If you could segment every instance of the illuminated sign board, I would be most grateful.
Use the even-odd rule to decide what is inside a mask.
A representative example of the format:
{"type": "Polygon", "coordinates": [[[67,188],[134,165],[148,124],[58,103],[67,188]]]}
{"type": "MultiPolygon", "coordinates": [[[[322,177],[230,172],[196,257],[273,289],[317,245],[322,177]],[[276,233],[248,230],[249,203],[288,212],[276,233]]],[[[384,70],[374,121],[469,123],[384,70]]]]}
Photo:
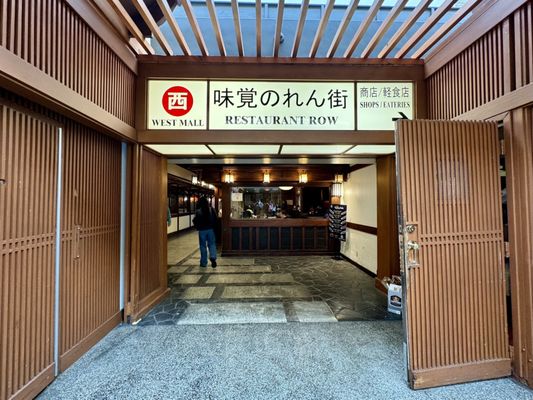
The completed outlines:
{"type": "Polygon", "coordinates": [[[161,130],[321,130],[340,130],[344,131],[365,130],[394,130],[393,119],[402,117],[413,118],[413,84],[408,82],[335,82],[264,81],[149,80],[148,85],[148,97],[147,128],[161,130]]]}

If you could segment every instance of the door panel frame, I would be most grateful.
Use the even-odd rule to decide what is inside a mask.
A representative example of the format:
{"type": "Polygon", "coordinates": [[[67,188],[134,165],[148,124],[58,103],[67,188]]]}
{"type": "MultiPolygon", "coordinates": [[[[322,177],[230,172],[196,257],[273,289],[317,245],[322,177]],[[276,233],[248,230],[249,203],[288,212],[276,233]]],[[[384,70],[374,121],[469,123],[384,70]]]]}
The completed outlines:
{"type": "MultiPolygon", "coordinates": [[[[503,251],[503,227],[500,222],[481,213],[472,214],[477,203],[487,203],[484,213],[502,205],[495,199],[501,199],[496,190],[501,188],[496,176],[496,125],[490,126],[485,122],[477,126],[474,122],[462,123],[447,121],[400,121],[397,126],[396,135],[397,157],[399,239],[401,251],[401,265],[403,281],[404,317],[404,350],[408,381],[414,389],[511,375],[511,366],[506,347],[507,320],[504,305],[503,256],[499,251],[499,241],[503,251]],[[489,295],[490,303],[483,308],[485,317],[479,317],[477,324],[490,335],[489,349],[477,348],[478,354],[471,346],[481,334],[473,320],[474,330],[469,340],[460,339],[468,316],[467,308],[471,311],[476,309],[468,306],[469,302],[448,302],[447,298],[462,293],[470,293],[458,277],[463,271],[459,269],[462,263],[447,272],[441,298],[432,300],[435,306],[445,301],[447,305],[439,313],[440,322],[443,326],[428,325],[424,328],[419,322],[422,315],[428,321],[432,316],[427,309],[419,309],[428,293],[440,285],[432,280],[442,275],[437,266],[459,256],[458,245],[464,241],[464,235],[473,235],[474,244],[478,239],[499,258],[491,263],[489,281],[496,297],[489,295]],[[441,190],[434,182],[420,194],[405,192],[409,189],[415,193],[421,177],[427,185],[433,178],[416,175],[415,171],[420,168],[420,172],[438,153],[440,145],[452,154],[457,153],[459,158],[452,163],[447,155],[443,160],[444,183],[442,195],[448,196],[449,184],[456,199],[448,205],[446,214],[434,213],[430,223],[424,227],[413,220],[419,218],[433,208],[440,208],[436,197],[426,204],[427,190],[441,190]],[[449,337],[436,333],[447,326],[446,315],[464,309],[466,315],[448,328],[449,337]],[[405,248],[408,240],[420,243],[421,257],[417,256],[420,265],[411,263],[409,249],[405,248]],[[472,193],[483,189],[486,193],[483,198],[470,197],[474,202],[467,207],[467,202],[460,203],[460,193],[472,193]],[[432,157],[421,164],[416,160],[418,152],[423,150],[424,143],[432,145],[432,157]],[[434,340],[442,344],[447,352],[433,352],[426,359],[424,347],[435,345],[434,340]],[[459,221],[458,212],[473,216],[471,222],[458,225],[449,219],[452,214],[459,221]],[[485,154],[468,153],[463,147],[468,144],[473,149],[481,139],[485,154]],[[463,124],[451,130],[448,137],[445,124],[463,124]],[[458,163],[466,163],[474,168],[471,172],[467,169],[457,167],[458,163]],[[410,286],[419,276],[422,280],[415,290],[410,286]],[[490,139],[483,135],[488,129],[495,136],[490,139]],[[501,237],[494,230],[497,225],[502,227],[501,237]],[[416,360],[411,360],[411,351],[418,355],[416,360]],[[407,231],[409,224],[416,227],[414,231],[407,231]],[[439,259],[423,259],[437,255],[439,259]],[[459,350],[451,349],[455,342],[459,350]],[[431,141],[431,134],[439,136],[431,141]],[[418,296],[416,303],[410,296],[418,296]],[[400,129],[406,129],[405,134],[401,134],[400,129]],[[408,210],[413,215],[405,215],[408,210]],[[424,254],[427,245],[428,254],[424,254]]],[[[485,260],[480,254],[481,247],[474,246],[463,250],[468,252],[477,251],[478,266],[471,270],[479,279],[485,260]]],[[[491,289],[473,291],[477,297],[487,295],[491,289]]],[[[438,166],[433,166],[434,174],[439,172],[438,166]]]]}

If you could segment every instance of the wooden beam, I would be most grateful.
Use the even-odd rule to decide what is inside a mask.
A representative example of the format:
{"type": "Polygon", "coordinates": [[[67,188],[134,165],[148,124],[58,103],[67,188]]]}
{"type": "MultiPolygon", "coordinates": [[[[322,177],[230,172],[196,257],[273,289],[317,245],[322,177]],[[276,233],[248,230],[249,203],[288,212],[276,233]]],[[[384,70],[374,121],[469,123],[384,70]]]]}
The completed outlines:
{"type": "Polygon", "coordinates": [[[308,10],[310,0],[303,0],[301,6],[300,10],[300,14],[294,40],[293,45],[291,52],[291,57],[293,58],[297,57],[300,42],[308,10]]]}
{"type": "Polygon", "coordinates": [[[495,0],[490,0],[474,10],[474,15],[470,18],[425,57],[426,73],[426,77],[430,76],[455,57],[473,44],[477,40],[503,21],[516,10],[528,2],[528,0],[509,0],[505,1],[495,0]]]}
{"type": "Polygon", "coordinates": [[[119,0],[108,0],[110,4],[119,16],[130,32],[148,54],[155,54],[154,49],[146,41],[143,34],[129,15],[122,5],[119,0]]]}
{"type": "Polygon", "coordinates": [[[183,34],[180,28],[172,14],[172,10],[171,10],[167,0],[156,0],[159,6],[163,13],[166,20],[174,34],[176,39],[182,50],[185,55],[190,56],[191,52],[189,47],[183,34]]]}
{"type": "Polygon", "coordinates": [[[451,30],[469,13],[478,5],[483,1],[481,0],[471,0],[465,4],[443,25],[428,39],[416,50],[412,57],[413,58],[420,58],[451,30]]]}
{"type": "Polygon", "coordinates": [[[244,56],[244,52],[241,27],[239,11],[238,2],[237,0],[231,0],[232,11],[233,13],[234,25],[238,50],[239,56],[242,57],[244,56]]]}
{"type": "Polygon", "coordinates": [[[273,54],[274,58],[279,56],[279,52],[281,37],[282,24],[283,20],[283,16],[285,0],[279,0],[278,5],[278,10],[277,15],[275,32],[274,41],[274,47],[273,54]]]}
{"type": "Polygon", "coordinates": [[[181,0],[181,4],[186,14],[189,21],[190,25],[199,47],[200,51],[203,56],[208,56],[208,50],[202,34],[200,29],[192,7],[189,0],[181,0]]]}
{"type": "Polygon", "coordinates": [[[455,120],[485,120],[493,118],[493,117],[512,110],[521,108],[529,104],[533,103],[533,83],[530,83],[506,94],[492,101],[460,115],[452,119],[455,120]]]}
{"type": "Polygon", "coordinates": [[[317,52],[325,30],[329,20],[332,11],[335,4],[335,0],[329,0],[323,13],[312,44],[310,51],[309,57],[314,58],[317,52]]]}
{"type": "Polygon", "coordinates": [[[392,8],[387,17],[382,23],[375,34],[374,34],[369,43],[360,56],[363,58],[369,57],[371,53],[376,47],[397,17],[401,12],[404,8],[408,0],[398,0],[394,8],[392,8]]]}
{"type": "Polygon", "coordinates": [[[256,18],[256,55],[257,57],[261,57],[261,44],[262,24],[262,19],[261,21],[262,15],[262,7],[261,0],[256,0],[255,4],[256,18]]]}
{"type": "Polygon", "coordinates": [[[139,143],[154,144],[233,144],[238,143],[261,144],[329,144],[334,143],[350,145],[367,144],[394,144],[394,131],[388,131],[297,131],[292,130],[276,131],[256,131],[252,130],[234,131],[222,131],[218,130],[202,131],[196,130],[180,131],[178,135],[168,130],[143,130],[137,131],[139,143]]]}
{"type": "Polygon", "coordinates": [[[441,5],[425,22],[409,39],[396,54],[394,58],[402,58],[422,39],[441,18],[450,10],[457,0],[446,0],[446,2],[441,5]]]}
{"type": "Polygon", "coordinates": [[[164,52],[168,55],[174,55],[170,45],[165,38],[143,0],[132,0],[133,4],[138,11],[152,33],[161,46],[164,52]]]}
{"type": "Polygon", "coordinates": [[[392,37],[382,50],[378,53],[378,58],[385,58],[394,48],[416,22],[420,17],[427,9],[433,0],[422,0],[417,6],[411,13],[406,21],[402,24],[400,28],[392,37]]]}
{"type": "Polygon", "coordinates": [[[366,32],[368,29],[372,21],[376,15],[385,0],[375,0],[373,4],[369,10],[364,20],[359,27],[352,40],[348,46],[346,51],[343,57],[350,58],[366,32]]]}
{"type": "Polygon", "coordinates": [[[336,51],[352,18],[354,14],[357,9],[359,2],[359,0],[352,0],[347,8],[342,20],[338,28],[334,38],[326,55],[326,57],[330,58],[334,57],[336,51]]]}
{"type": "Polygon", "coordinates": [[[129,38],[127,30],[121,20],[111,22],[107,16],[107,13],[112,13],[118,20],[118,16],[107,2],[100,5],[106,10],[104,10],[90,3],[71,0],[66,0],[69,5],[91,28],[117,56],[121,59],[123,63],[135,73],[137,72],[137,60],[135,55],[129,45],[129,38]],[[119,24],[124,28],[121,30],[113,24],[119,24]],[[125,29],[125,38],[123,35],[125,29]]]}
{"type": "Polygon", "coordinates": [[[0,45],[0,86],[18,94],[90,127],[123,140],[136,141],[137,136],[135,128],[129,125],[94,103],[56,80],[44,72],[25,61],[0,45]]]}
{"type": "Polygon", "coordinates": [[[213,0],[206,0],[206,2],[215,35],[220,54],[220,56],[226,56],[226,51],[222,35],[220,26],[216,12],[215,5],[213,0]]]}

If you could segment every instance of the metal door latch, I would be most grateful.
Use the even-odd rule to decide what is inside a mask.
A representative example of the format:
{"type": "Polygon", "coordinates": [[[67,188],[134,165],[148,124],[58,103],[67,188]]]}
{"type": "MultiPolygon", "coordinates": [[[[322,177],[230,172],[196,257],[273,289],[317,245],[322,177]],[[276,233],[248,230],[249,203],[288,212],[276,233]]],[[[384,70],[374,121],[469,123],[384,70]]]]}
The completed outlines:
{"type": "Polygon", "coordinates": [[[407,251],[407,265],[410,266],[415,266],[419,265],[418,256],[420,246],[417,242],[410,240],[406,243],[407,251]]]}

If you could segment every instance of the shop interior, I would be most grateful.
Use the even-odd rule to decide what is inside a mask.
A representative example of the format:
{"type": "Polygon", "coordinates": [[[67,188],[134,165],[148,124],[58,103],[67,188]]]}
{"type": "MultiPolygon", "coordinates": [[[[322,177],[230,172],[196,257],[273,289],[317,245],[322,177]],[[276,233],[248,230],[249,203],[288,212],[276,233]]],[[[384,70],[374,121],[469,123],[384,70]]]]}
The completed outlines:
{"type": "MultiPolygon", "coordinates": [[[[397,308],[389,308],[388,291],[389,283],[400,275],[398,258],[395,198],[394,146],[361,146],[357,155],[342,154],[359,146],[306,146],[306,153],[294,155],[264,154],[216,154],[208,156],[175,153],[186,151],[187,146],[153,145],[153,150],[166,154],[168,161],[168,283],[172,295],[144,317],[140,324],[149,325],[206,318],[202,307],[216,307],[222,322],[310,322],[356,320],[390,320],[401,319],[397,308]],[[218,216],[215,232],[217,243],[217,268],[201,268],[198,246],[198,233],[192,225],[199,197],[206,197],[218,216]],[[335,205],[346,205],[345,224],[333,229],[330,209],[335,205]]],[[[402,300],[396,296],[396,306],[402,300]]]]}

